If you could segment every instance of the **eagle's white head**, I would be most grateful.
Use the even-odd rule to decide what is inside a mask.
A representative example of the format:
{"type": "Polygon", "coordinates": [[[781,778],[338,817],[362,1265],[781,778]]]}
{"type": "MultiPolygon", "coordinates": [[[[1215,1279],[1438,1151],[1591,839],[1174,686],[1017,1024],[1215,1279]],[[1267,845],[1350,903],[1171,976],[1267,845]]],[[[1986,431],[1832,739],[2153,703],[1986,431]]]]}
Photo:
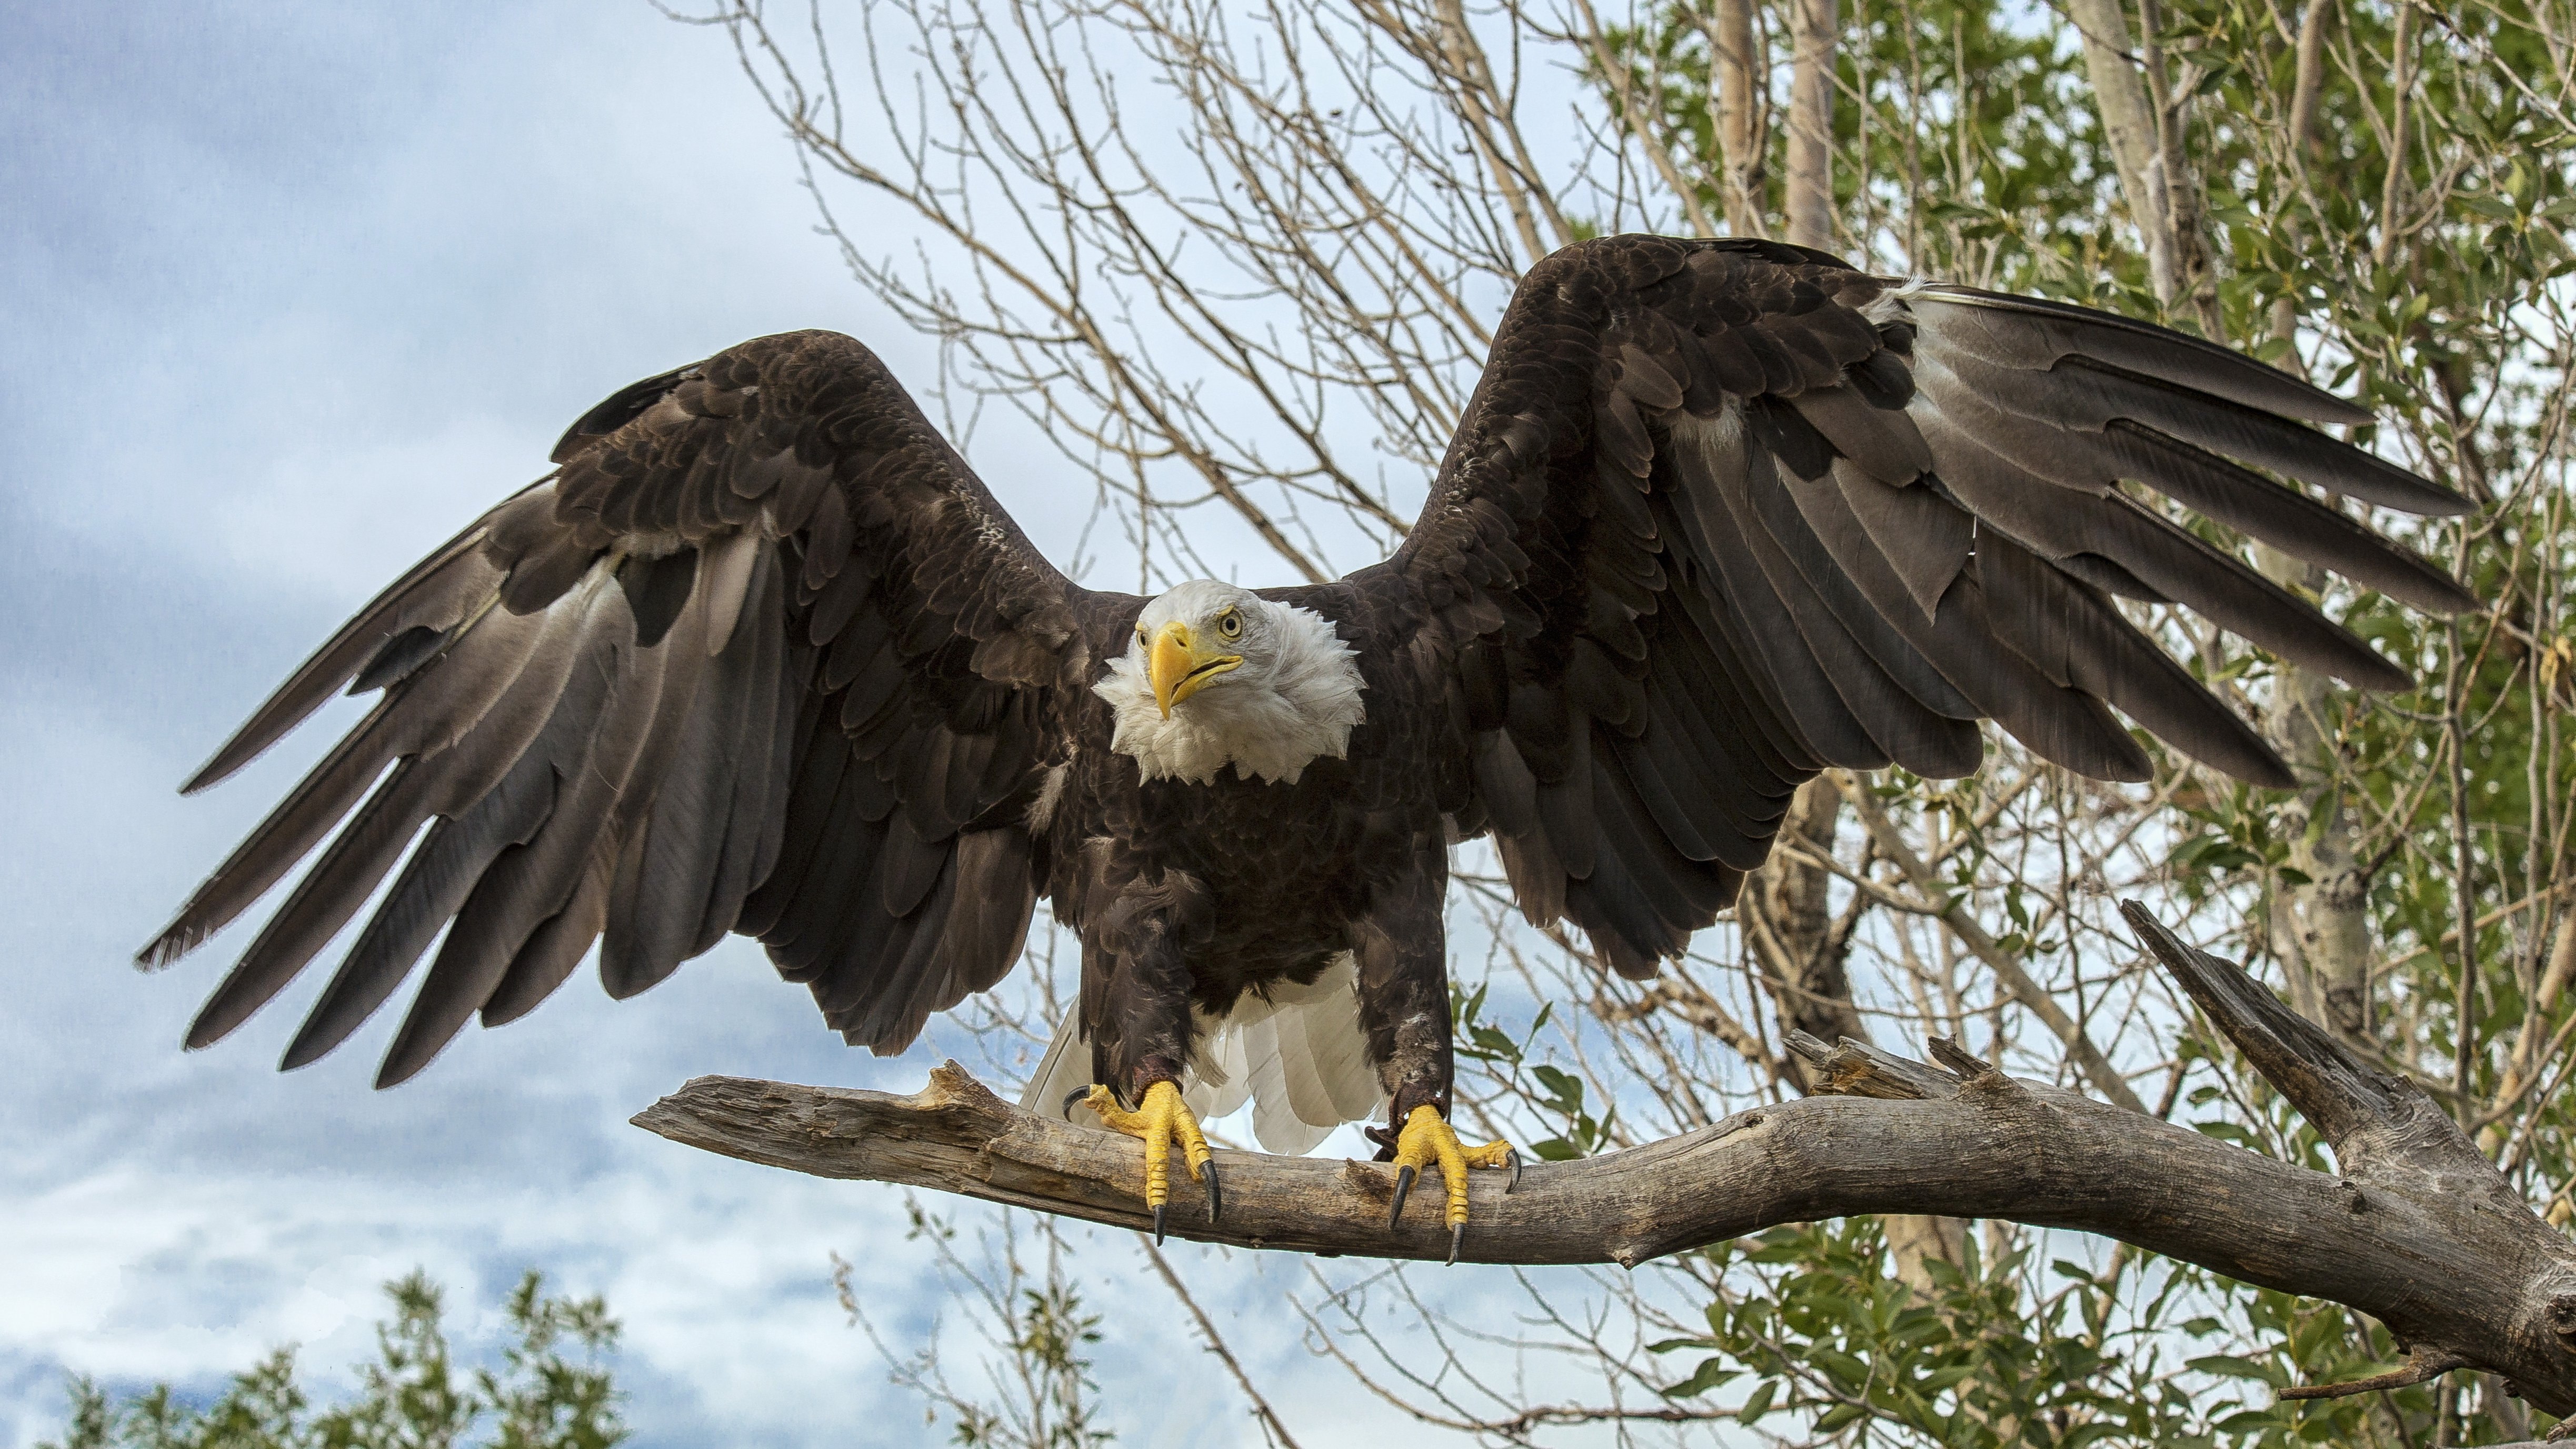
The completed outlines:
{"type": "Polygon", "coordinates": [[[1094,687],[1116,715],[1112,749],[1137,759],[1143,776],[1208,783],[1230,762],[1240,777],[1294,782],[1315,757],[1344,757],[1350,732],[1363,718],[1361,674],[1331,622],[1313,611],[1266,600],[1230,584],[1201,580],[1182,583],[1145,605],[1129,646],[1094,687]]]}

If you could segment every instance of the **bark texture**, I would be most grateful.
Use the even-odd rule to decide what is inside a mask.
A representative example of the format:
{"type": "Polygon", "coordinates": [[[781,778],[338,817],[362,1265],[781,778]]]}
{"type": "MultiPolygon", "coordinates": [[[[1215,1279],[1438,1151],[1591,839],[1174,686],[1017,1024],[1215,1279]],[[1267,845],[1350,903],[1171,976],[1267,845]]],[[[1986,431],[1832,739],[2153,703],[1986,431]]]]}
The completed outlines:
{"type": "Polygon", "coordinates": [[[2171,302],[2180,289],[2155,106],[2132,49],[2128,21],[2119,0],[2069,0],[2066,12],[2077,27],[2098,110],[2130,210],[2147,247],[2152,287],[2160,301],[2171,302]]]}
{"type": "Polygon", "coordinates": [[[2355,824],[2343,807],[2334,769],[2334,683],[2314,671],[2284,665],[2268,725],[2277,748],[2302,776],[2302,790],[2283,809],[2280,830],[2291,842],[2289,865],[2306,878],[2306,884],[2282,883],[2273,894],[2270,927],[2275,950],[2289,965],[2299,1008],[2353,1044],[2367,1049],[2372,1043],[2369,1003],[2371,948],[2367,911],[2370,880],[2368,863],[2360,858],[2355,824]]]}
{"type": "MultiPolygon", "coordinates": [[[[2131,903],[2126,916],[2202,1011],[2327,1139],[2343,1169],[2337,1177],[2275,1161],[2135,1112],[2006,1075],[1937,1038],[1931,1066],[1860,1044],[1793,1043],[1819,1070],[1824,1094],[1738,1114],[1703,1130],[1581,1162],[1532,1164],[1509,1195],[1500,1174],[1474,1174],[1465,1258],[1486,1263],[1635,1263],[1779,1224],[1871,1212],[1990,1217],[2096,1232],[2255,1284],[2343,1303],[2381,1319],[2411,1350],[2403,1375],[2476,1367],[2506,1375],[2521,1396],[2555,1415],[2576,1411],[2576,1248],[2536,1218],[2437,1105],[2404,1078],[2379,1074],[2236,967],[2187,947],[2131,903]]],[[[1142,1157],[1133,1139],[1020,1112],[947,1063],[913,1096],[702,1077],[637,1116],[637,1124],[688,1145],[813,1175],[904,1183],[1127,1228],[1145,1228],[1142,1157]]],[[[1396,1230],[1386,1226],[1394,1173],[1383,1165],[1219,1152],[1228,1208],[1218,1227],[1176,1212],[1179,1235],[1244,1247],[1430,1260],[1449,1251],[1435,1193],[1422,1194],[1396,1230]]]]}
{"type": "Polygon", "coordinates": [[[1794,0],[1792,93],[1788,130],[1786,215],[1788,238],[1794,244],[1825,250],[1834,249],[1833,118],[1835,92],[1835,49],[1840,20],[1838,0],[1794,0]]]}
{"type": "Polygon", "coordinates": [[[1867,1040],[1869,1032],[1854,1002],[1847,972],[1849,936],[1836,929],[1829,898],[1834,875],[1824,862],[1832,857],[1844,798],[1831,776],[1820,776],[1799,788],[1781,825],[1778,847],[1749,881],[1737,905],[1762,971],[1762,980],[1784,1026],[1830,1041],[1851,1037],[1867,1040]]]}
{"type": "Polygon", "coordinates": [[[1712,61],[1723,184],[1723,205],[1730,233],[1740,236],[1767,236],[1763,219],[1763,198],[1766,184],[1760,100],[1755,81],[1757,56],[1749,0],[1717,0],[1707,20],[1712,61]]]}

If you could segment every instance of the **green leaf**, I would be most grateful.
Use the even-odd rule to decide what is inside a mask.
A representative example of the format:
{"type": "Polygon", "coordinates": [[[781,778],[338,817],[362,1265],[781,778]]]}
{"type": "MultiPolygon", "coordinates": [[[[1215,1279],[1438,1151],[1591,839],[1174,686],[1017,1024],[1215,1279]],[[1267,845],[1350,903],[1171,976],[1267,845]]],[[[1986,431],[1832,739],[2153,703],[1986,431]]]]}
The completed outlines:
{"type": "Polygon", "coordinates": [[[1853,1355],[1833,1349],[1818,1347],[1810,1350],[1808,1356],[1810,1362],[1821,1369],[1841,1388],[1849,1392],[1857,1392],[1867,1385],[1871,1377],[1871,1370],[1867,1364],[1853,1355]]]}
{"type": "Polygon", "coordinates": [[[1541,1088],[1551,1108],[1568,1116],[1580,1113],[1584,1096],[1584,1086],[1580,1080],[1554,1066],[1541,1064],[1532,1068],[1532,1076],[1541,1088]]]}
{"type": "Polygon", "coordinates": [[[1772,1234],[1766,1233],[1756,1240],[1757,1245],[1744,1255],[1752,1262],[1769,1265],[1806,1263],[1816,1255],[1812,1245],[1799,1238],[1778,1239],[1772,1234]]]}
{"type": "Polygon", "coordinates": [[[1662,1388],[1659,1392],[1668,1399],[1682,1399],[1706,1393],[1742,1375],[1743,1370],[1726,1368],[1723,1358],[1709,1357],[1701,1361],[1692,1375],[1682,1382],[1662,1388]]]}
{"type": "Polygon", "coordinates": [[[1736,1417],[1740,1423],[1750,1426],[1758,1422],[1769,1410],[1775,1397],[1778,1385],[1776,1380],[1767,1380],[1757,1387],[1738,1411],[1736,1417]]]}
{"type": "Polygon", "coordinates": [[[2274,1385],[2282,1381],[2281,1371],[2271,1364],[2232,1355],[2208,1355],[2187,1360],[2186,1366],[2218,1377],[2249,1380],[2274,1385]]]}
{"type": "Polygon", "coordinates": [[[1866,1404],[1846,1403],[1836,1405],[1817,1416],[1813,1426],[1813,1432],[1819,1435],[1830,1434],[1848,1425],[1870,1412],[1866,1404]]]}

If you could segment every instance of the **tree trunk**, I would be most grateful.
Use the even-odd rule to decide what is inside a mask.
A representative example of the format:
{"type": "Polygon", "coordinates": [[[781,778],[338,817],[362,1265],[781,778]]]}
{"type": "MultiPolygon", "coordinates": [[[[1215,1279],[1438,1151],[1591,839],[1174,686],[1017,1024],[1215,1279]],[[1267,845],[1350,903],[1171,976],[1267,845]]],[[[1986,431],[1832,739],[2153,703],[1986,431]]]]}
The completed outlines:
{"type": "Polygon", "coordinates": [[[1836,85],[1835,50],[1839,28],[1839,0],[1790,0],[1793,17],[1793,74],[1787,142],[1787,192],[1784,208],[1789,242],[1831,251],[1835,243],[1835,201],[1832,175],[1833,121],[1836,85]]]}
{"type": "Polygon", "coordinates": [[[2079,32],[2088,75],[2128,206],[2146,248],[2152,287],[2160,303],[2170,306],[2184,293],[2183,260],[2177,249],[2169,187],[2176,178],[2168,176],[2156,111],[2146,79],[2133,57],[2130,30],[2119,0],[2068,0],[2067,13],[2079,32]]]}
{"type": "MultiPolygon", "coordinates": [[[[2301,793],[2281,809],[2276,828],[2290,841],[2289,866],[2308,878],[2305,884],[2282,882],[2273,892],[2269,925],[2273,948],[2288,967],[2296,1005],[2349,1043],[2368,1048],[2373,1042],[2369,1005],[2371,946],[2367,909],[2369,881],[2350,817],[2343,809],[2332,766],[2333,732],[2328,726],[2334,705],[2332,681],[2314,672],[2284,663],[2277,677],[2267,725],[2271,740],[2302,778],[2301,793]]],[[[2259,552],[2264,571],[2284,583],[2306,582],[2304,565],[2281,571],[2282,559],[2267,548],[2259,552]]]]}
{"type": "MultiPolygon", "coordinates": [[[[2324,676],[2285,662],[2279,668],[2267,724],[2271,741],[2302,778],[2300,796],[2281,813],[2281,832],[2291,843],[2289,866],[2308,878],[2305,884],[2280,883],[2272,893],[2267,924],[2274,950],[2287,966],[2295,1005],[2354,1045],[2373,1043],[2369,993],[2371,945],[2367,913],[2369,879],[2360,862],[2354,822],[2342,808],[2331,756],[2336,732],[2330,729],[2334,684],[2324,676]]],[[[2309,0],[2302,13],[2290,118],[2290,165],[2304,167],[2310,158],[2323,75],[2325,30],[2331,13],[2324,0],[2309,0]]],[[[2313,592],[2324,585],[2325,575],[2267,545],[2256,545],[2256,566],[2276,583],[2313,592]]],[[[2286,298],[2272,316],[2276,340],[2295,349],[2297,315],[2286,298]]]]}
{"type": "Polygon", "coordinates": [[[1843,796],[1829,775],[1809,781],[1794,795],[1772,853],[1748,883],[1740,904],[1765,985],[1783,1025],[1830,1042],[1846,1037],[1868,1041],[1868,1030],[1854,1005],[1847,970],[1848,940],[1835,931],[1830,894],[1834,874],[1806,857],[1832,858],[1843,808],[1843,796]]]}
{"type": "Polygon", "coordinates": [[[1730,231],[1737,236],[1764,236],[1765,149],[1761,94],[1756,78],[1764,71],[1756,54],[1750,0],[1717,0],[1708,26],[1723,188],[1723,208],[1730,231]]]}

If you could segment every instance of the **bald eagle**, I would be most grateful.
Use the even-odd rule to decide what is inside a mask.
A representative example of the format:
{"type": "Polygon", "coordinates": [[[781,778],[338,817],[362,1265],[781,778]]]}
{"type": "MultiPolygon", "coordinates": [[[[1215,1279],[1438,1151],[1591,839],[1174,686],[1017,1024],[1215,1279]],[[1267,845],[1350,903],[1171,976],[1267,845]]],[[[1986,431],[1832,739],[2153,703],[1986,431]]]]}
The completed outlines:
{"type": "Polygon", "coordinates": [[[1894,282],[1770,241],[1618,237],[1566,247],[1521,281],[1419,519],[1393,557],[1328,584],[1250,590],[1200,579],[1151,599],[1078,587],[1048,563],[865,346],[827,331],[768,336],[623,389],[572,425],[546,476],[493,509],[379,595],[296,672],[184,788],[207,788],[270,746],[341,686],[382,697],[140,954],[152,966],[187,953],[323,847],[189,1029],[190,1048],[214,1043],[274,997],[395,877],[284,1055],[290,1069],[329,1053],[384,1003],[445,931],[376,1079],[403,1082],[476,1016],[494,1026],[534,1009],[593,949],[611,996],[639,994],[732,932],[754,935],[848,1041],[888,1054],[1014,966],[1039,897],[1082,943],[1081,989],[1029,1100],[1071,1087],[1107,1125],[1142,1137],[1159,1231],[1174,1147],[1216,1214],[1222,1199],[1197,1119],[1251,1101],[1263,1145],[1302,1152],[1339,1122],[1372,1118],[1402,1182],[1441,1169],[1453,1250],[1466,1222],[1465,1168],[1513,1165],[1511,1149],[1456,1140],[1442,907],[1451,847],[1489,835],[1527,918],[1578,927],[1606,970],[1647,978],[1729,907],[1801,783],[1830,765],[1957,778],[1978,768],[1987,718],[2046,760],[2094,779],[2146,780],[2151,759],[2113,709],[2205,766],[2268,788],[2294,781],[2267,743],[2135,627],[2116,599],[2183,606],[2281,657],[2367,689],[2404,688],[2409,674],[2130,486],[2424,610],[2452,614],[2477,601],[2443,571],[2269,472],[2363,504],[2448,516],[2463,498],[2301,422],[2368,424],[2370,413],[2226,349],[2114,315],[1955,285],[1894,282]]]}

